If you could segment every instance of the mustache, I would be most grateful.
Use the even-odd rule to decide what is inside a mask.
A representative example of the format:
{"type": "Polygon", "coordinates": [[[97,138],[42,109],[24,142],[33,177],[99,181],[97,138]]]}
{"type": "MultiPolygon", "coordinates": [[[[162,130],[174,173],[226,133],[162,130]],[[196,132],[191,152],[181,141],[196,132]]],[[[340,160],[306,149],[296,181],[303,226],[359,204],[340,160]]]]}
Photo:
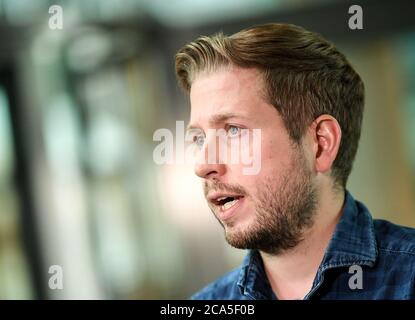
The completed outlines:
{"type": "Polygon", "coordinates": [[[226,193],[227,192],[244,196],[248,195],[244,188],[240,185],[234,184],[229,184],[218,181],[204,181],[203,186],[204,193],[205,197],[212,191],[222,192],[226,193]]]}

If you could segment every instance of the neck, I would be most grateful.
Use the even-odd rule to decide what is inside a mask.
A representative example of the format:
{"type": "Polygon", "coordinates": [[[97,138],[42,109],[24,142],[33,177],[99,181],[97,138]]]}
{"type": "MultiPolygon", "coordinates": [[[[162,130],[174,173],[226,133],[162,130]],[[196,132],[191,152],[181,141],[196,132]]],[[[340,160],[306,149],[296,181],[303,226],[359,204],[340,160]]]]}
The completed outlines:
{"type": "Polygon", "coordinates": [[[309,292],[318,269],[322,261],[325,251],[334,232],[336,226],[342,214],[344,199],[344,191],[336,193],[332,192],[329,195],[323,192],[319,199],[314,225],[303,233],[304,240],[294,248],[279,255],[272,255],[260,252],[264,265],[265,271],[270,282],[272,288],[278,299],[302,299],[309,292]]]}

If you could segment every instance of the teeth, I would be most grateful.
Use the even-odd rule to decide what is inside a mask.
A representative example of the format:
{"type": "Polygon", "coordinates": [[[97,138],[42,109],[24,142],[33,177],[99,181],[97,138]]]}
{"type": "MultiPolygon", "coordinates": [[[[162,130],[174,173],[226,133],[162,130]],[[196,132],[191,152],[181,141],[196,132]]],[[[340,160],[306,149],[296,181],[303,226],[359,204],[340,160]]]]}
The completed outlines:
{"type": "Polygon", "coordinates": [[[225,197],[221,197],[216,199],[216,201],[221,201],[227,198],[226,195],[225,197]]]}
{"type": "Polygon", "coordinates": [[[221,206],[221,208],[223,211],[228,209],[232,207],[238,200],[239,199],[235,199],[235,200],[228,202],[221,206]]]}

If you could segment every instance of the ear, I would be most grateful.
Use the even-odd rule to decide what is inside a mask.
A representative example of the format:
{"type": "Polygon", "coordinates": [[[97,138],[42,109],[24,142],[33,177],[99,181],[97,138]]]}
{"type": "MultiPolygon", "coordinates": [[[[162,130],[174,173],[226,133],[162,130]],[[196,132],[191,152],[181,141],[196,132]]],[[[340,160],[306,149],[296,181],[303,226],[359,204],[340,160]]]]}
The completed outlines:
{"type": "Polygon", "coordinates": [[[340,126],[338,122],[334,117],[325,114],[320,116],[314,120],[310,128],[313,140],[313,155],[315,158],[315,170],[318,172],[324,173],[330,170],[339,150],[342,135],[340,126]]]}

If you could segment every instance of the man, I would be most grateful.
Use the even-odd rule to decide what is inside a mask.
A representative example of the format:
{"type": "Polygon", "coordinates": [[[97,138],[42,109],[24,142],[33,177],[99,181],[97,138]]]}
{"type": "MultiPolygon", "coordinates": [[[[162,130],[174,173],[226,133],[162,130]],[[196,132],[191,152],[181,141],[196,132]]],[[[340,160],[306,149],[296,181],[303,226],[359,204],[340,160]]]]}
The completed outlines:
{"type": "MultiPolygon", "coordinates": [[[[415,230],[398,226],[386,221],[374,220],[365,206],[353,198],[345,187],[357,149],[360,136],[364,101],[364,88],[362,80],[344,56],[335,47],[320,36],[297,26],[285,24],[269,24],[247,29],[228,37],[221,34],[200,38],[184,46],[176,55],[176,72],[179,83],[190,94],[191,110],[189,129],[195,133],[194,140],[200,148],[199,160],[195,166],[195,172],[202,180],[208,205],[224,229],[227,242],[238,249],[250,249],[241,266],[206,287],[191,298],[198,299],[415,299],[415,230]],[[234,140],[257,129],[261,129],[261,168],[256,175],[243,174],[244,164],[219,161],[208,161],[211,144],[219,139],[212,129],[226,131],[225,148],[234,140]]],[[[252,141],[244,147],[252,149],[252,141]]]]}

